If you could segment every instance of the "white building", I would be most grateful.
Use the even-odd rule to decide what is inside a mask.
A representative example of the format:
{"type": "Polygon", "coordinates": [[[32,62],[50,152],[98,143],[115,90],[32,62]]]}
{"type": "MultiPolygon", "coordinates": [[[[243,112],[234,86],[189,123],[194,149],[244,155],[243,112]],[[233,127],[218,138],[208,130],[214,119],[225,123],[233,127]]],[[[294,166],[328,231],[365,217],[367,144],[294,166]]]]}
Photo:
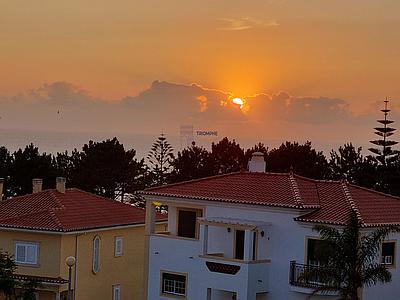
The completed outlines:
{"type": "MultiPolygon", "coordinates": [[[[147,299],[230,300],[234,299],[243,300],[306,300],[318,282],[304,282],[299,276],[302,272],[303,265],[318,265],[318,233],[311,229],[317,223],[341,225],[347,220],[351,208],[356,212],[363,227],[367,228],[391,224],[400,224],[400,199],[349,184],[344,181],[322,181],[312,180],[289,173],[280,174],[259,172],[265,169],[264,161],[258,156],[254,156],[248,167],[255,172],[238,172],[144,190],[143,194],[147,202],[147,220],[148,280],[147,299]],[[161,203],[168,206],[168,232],[154,232],[154,207],[161,203]]],[[[398,300],[400,291],[400,273],[397,258],[399,254],[396,235],[384,242],[382,249],[382,260],[393,274],[391,283],[363,289],[363,300],[398,300]]],[[[338,299],[335,295],[323,295],[312,299],[338,299]]]]}

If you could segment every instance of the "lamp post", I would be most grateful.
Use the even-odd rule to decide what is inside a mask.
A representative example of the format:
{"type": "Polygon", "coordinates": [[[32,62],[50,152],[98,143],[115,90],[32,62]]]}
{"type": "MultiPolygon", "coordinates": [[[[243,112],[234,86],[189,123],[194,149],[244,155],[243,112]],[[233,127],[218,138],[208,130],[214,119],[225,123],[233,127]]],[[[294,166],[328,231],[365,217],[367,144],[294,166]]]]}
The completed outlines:
{"type": "Polygon", "coordinates": [[[72,274],[72,267],[75,265],[76,261],[75,257],[71,256],[67,257],[65,262],[68,267],[68,300],[72,300],[72,292],[71,288],[72,274]]]}

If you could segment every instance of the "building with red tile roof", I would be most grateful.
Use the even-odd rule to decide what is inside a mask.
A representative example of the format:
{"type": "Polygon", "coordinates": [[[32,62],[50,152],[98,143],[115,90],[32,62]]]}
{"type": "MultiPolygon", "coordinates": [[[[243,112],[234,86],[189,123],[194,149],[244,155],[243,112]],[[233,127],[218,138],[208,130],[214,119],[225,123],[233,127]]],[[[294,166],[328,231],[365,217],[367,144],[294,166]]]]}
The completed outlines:
{"type": "MultiPolygon", "coordinates": [[[[77,262],[72,268],[72,292],[75,299],[125,299],[143,299],[143,273],[145,241],[145,210],[140,208],[73,188],[65,189],[65,178],[57,178],[57,189],[41,191],[41,180],[33,179],[33,193],[0,201],[0,250],[13,254],[17,267],[14,278],[20,281],[34,280],[41,283],[39,294],[39,299],[66,299],[68,282],[68,269],[65,259],[73,255],[77,262]]],[[[156,214],[157,223],[156,227],[161,230],[165,227],[166,215],[156,214]]]]}
{"type": "Polygon", "coordinates": [[[235,172],[206,178],[146,189],[141,194],[148,195],[211,201],[275,207],[283,207],[303,210],[307,213],[296,218],[297,221],[343,225],[346,221],[351,209],[356,211],[361,225],[367,227],[386,225],[400,225],[400,198],[350,184],[344,180],[338,181],[316,180],[307,178],[290,173],[235,172]]]}
{"type": "MultiPolygon", "coordinates": [[[[400,198],[370,190],[341,181],[330,181],[309,179],[292,173],[265,173],[263,153],[255,154],[249,164],[250,172],[237,172],[151,188],[142,191],[148,212],[147,219],[148,228],[153,228],[155,205],[168,206],[168,228],[166,232],[151,231],[148,238],[148,299],[161,300],[177,296],[193,300],[201,299],[302,300],[308,299],[318,285],[318,280],[305,283],[301,276],[309,266],[320,266],[324,254],[317,250],[320,236],[313,228],[315,224],[325,224],[336,227],[345,225],[351,213],[355,212],[363,232],[368,232],[379,226],[400,225],[400,198]]],[[[394,234],[383,242],[380,255],[377,259],[391,269],[393,281],[388,285],[363,288],[362,299],[369,300],[381,299],[398,300],[400,268],[396,263],[400,254],[398,245],[399,234],[394,234]]],[[[337,299],[332,295],[318,295],[318,299],[337,299]]]]}
{"type": "MultiPolygon", "coordinates": [[[[66,189],[64,194],[54,189],[55,190],[47,190],[31,194],[8,199],[0,202],[0,227],[9,228],[17,228],[31,230],[58,232],[70,232],[131,225],[144,224],[145,220],[145,211],[140,208],[127,204],[80,190],[73,188],[71,189],[66,189]]],[[[165,219],[163,215],[158,215],[160,220],[165,219]]]]}

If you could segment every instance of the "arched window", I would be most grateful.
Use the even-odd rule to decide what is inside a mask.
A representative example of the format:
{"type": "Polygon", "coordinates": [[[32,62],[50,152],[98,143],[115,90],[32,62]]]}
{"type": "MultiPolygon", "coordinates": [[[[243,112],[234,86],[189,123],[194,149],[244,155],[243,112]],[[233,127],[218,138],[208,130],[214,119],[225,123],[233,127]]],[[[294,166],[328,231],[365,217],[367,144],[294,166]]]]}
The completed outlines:
{"type": "Polygon", "coordinates": [[[99,271],[100,263],[100,237],[98,236],[96,236],[93,241],[93,252],[92,269],[93,273],[97,273],[99,271]]]}

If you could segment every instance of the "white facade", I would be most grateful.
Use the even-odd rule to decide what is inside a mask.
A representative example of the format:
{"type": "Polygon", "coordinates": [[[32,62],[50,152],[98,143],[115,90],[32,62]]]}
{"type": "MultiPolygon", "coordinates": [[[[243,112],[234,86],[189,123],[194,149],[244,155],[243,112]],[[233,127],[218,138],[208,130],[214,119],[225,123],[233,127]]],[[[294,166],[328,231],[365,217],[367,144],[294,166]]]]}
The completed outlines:
{"type": "MultiPolygon", "coordinates": [[[[195,300],[284,300],[306,300],[314,289],[291,285],[289,281],[291,260],[301,264],[306,264],[308,238],[318,238],[318,233],[312,230],[312,224],[296,222],[294,218],[305,213],[304,210],[271,207],[174,198],[166,198],[146,195],[147,207],[152,207],[152,202],[160,202],[164,205],[168,205],[168,232],[158,233],[153,232],[154,214],[148,213],[146,221],[149,235],[148,248],[148,292],[147,299],[152,300],[177,298],[195,300]],[[198,217],[198,236],[194,238],[185,238],[177,236],[177,211],[184,208],[200,210],[202,215],[198,217]],[[179,274],[186,277],[185,296],[163,293],[163,283],[161,278],[163,273],[179,274]],[[235,259],[235,230],[244,230],[244,248],[243,259],[235,259]],[[236,271],[236,274],[225,274],[225,268],[236,271]],[[214,272],[206,265],[211,265],[214,272]]],[[[398,300],[400,292],[400,272],[396,265],[391,270],[393,277],[392,283],[363,289],[363,300],[398,300]]],[[[338,299],[335,295],[315,296],[311,299],[338,299]]],[[[396,247],[395,258],[399,257],[399,247],[396,247]]],[[[397,241],[398,236],[390,238],[397,241]]]]}

